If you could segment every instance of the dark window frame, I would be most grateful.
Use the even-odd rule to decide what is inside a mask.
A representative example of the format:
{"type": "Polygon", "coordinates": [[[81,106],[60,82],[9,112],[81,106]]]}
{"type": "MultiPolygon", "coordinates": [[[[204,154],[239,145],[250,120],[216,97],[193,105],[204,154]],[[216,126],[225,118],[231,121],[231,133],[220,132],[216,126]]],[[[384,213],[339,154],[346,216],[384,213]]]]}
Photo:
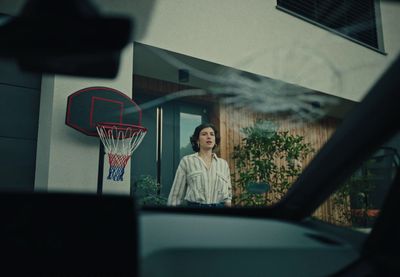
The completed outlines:
{"type": "Polygon", "coordinates": [[[368,44],[339,31],[329,27],[319,22],[286,8],[279,5],[279,2],[285,0],[277,0],[276,8],[281,11],[289,14],[310,23],[326,30],[349,40],[370,49],[383,55],[387,55],[384,48],[382,24],[380,6],[380,0],[372,0],[374,4],[375,24],[377,44],[377,47],[368,44]]]}

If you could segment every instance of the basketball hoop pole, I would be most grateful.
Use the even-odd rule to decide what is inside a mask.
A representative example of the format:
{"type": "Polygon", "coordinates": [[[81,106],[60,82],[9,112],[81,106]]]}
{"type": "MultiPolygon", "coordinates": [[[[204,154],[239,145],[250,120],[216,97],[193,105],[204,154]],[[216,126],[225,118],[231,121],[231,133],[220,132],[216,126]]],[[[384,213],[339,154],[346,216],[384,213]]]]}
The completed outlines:
{"type": "Polygon", "coordinates": [[[104,157],[105,155],[104,146],[100,139],[99,144],[100,142],[99,152],[99,156],[98,173],[97,192],[98,195],[101,195],[103,191],[103,182],[104,174],[103,176],[104,168],[104,157]]]}

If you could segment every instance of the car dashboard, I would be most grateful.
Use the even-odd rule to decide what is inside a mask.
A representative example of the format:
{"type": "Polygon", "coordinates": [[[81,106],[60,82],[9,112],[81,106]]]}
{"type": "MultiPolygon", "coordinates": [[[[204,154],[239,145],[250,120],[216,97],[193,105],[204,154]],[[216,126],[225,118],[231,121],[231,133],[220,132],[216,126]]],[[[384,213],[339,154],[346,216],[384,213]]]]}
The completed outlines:
{"type": "Polygon", "coordinates": [[[227,217],[228,216],[170,213],[152,211],[150,212],[143,211],[139,217],[140,269],[143,276],[327,276],[333,274],[356,260],[359,255],[357,249],[344,239],[324,231],[291,222],[265,218],[227,217]]]}

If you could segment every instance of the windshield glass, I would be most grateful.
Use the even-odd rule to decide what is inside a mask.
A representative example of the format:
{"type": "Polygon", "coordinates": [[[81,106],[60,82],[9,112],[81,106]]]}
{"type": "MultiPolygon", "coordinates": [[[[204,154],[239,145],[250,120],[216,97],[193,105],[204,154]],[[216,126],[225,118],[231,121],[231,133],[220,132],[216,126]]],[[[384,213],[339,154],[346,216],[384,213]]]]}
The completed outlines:
{"type": "MultiPolygon", "coordinates": [[[[357,103],[291,84],[212,63],[196,59],[137,43],[134,52],[139,56],[135,63],[135,72],[141,73],[141,56],[151,55],[159,67],[165,64],[183,67],[196,86],[188,86],[185,82],[175,83],[141,75],[135,76],[134,83],[136,101],[144,112],[143,125],[151,128],[140,146],[134,154],[137,158],[132,164],[134,187],[139,195],[144,195],[149,187],[149,182],[153,184],[152,192],[157,194],[154,204],[177,206],[185,206],[189,202],[208,204],[222,204],[228,199],[235,207],[264,207],[275,203],[280,200],[308,163],[329,138],[346,114],[357,103]],[[214,135],[205,138],[206,143],[208,138],[211,148],[207,144],[202,145],[200,129],[196,131],[198,126],[207,130],[211,126],[214,135]],[[150,171],[154,173],[144,174],[150,171]]],[[[144,204],[151,204],[150,199],[144,200],[144,204]]],[[[180,69],[175,70],[179,76],[180,69]]]]}
{"type": "Polygon", "coordinates": [[[315,217],[324,221],[338,225],[351,227],[364,232],[369,232],[378,217],[390,187],[400,166],[399,146],[400,142],[400,138],[398,134],[384,143],[371,155],[364,160],[361,165],[339,188],[314,214],[315,217]]]}
{"type": "MultiPolygon", "coordinates": [[[[67,55],[55,60],[23,60],[28,54],[18,55],[6,47],[0,61],[0,117],[2,129],[0,136],[2,191],[69,192],[130,195],[137,198],[140,206],[212,208],[269,207],[280,201],[310,162],[371,89],[400,52],[399,16],[400,6],[396,1],[367,1],[363,4],[325,4],[321,0],[311,7],[304,1],[254,1],[250,3],[238,1],[228,6],[223,1],[210,5],[192,0],[178,3],[173,1],[150,1],[146,4],[129,6],[99,3],[97,7],[107,14],[125,14],[137,20],[134,38],[122,49],[119,63],[115,62],[113,53],[102,60],[109,63],[105,67],[96,60],[82,71],[87,76],[69,76],[76,66],[83,65],[100,52],[94,51],[83,58],[80,51],[76,60],[67,55]],[[32,61],[48,66],[65,65],[65,75],[32,70],[32,61]],[[106,79],[94,74],[109,74],[107,68],[119,68],[115,77],[106,79]]],[[[399,163],[398,153],[400,146],[396,137],[377,150],[314,214],[316,218],[338,225],[368,227],[378,213],[387,188],[399,163]]],[[[0,27],[11,21],[19,9],[0,3],[0,27]]],[[[45,58],[55,58],[56,51],[45,58]]],[[[95,47],[88,42],[85,47],[95,47]]]]}

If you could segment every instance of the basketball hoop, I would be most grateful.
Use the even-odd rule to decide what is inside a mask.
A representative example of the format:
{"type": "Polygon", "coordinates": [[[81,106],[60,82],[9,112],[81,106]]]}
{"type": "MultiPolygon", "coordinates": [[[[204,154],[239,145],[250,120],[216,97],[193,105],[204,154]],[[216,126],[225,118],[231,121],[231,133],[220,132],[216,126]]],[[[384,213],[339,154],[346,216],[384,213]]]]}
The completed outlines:
{"type": "Polygon", "coordinates": [[[115,181],[123,181],[124,169],[132,154],[142,141],[147,131],[147,129],[141,126],[127,124],[102,122],[97,124],[96,128],[99,136],[104,146],[105,153],[107,153],[110,167],[107,179],[115,181]]]}

